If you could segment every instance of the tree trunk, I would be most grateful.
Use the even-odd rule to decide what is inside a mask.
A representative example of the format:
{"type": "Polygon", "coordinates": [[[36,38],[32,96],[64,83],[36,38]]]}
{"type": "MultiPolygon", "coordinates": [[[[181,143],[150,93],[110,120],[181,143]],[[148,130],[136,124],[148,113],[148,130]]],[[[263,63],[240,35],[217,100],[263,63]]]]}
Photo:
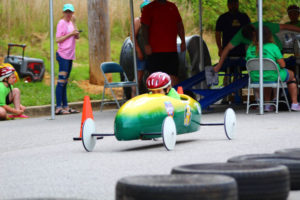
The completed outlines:
{"type": "Polygon", "coordinates": [[[90,84],[104,85],[104,78],[101,73],[99,67],[101,63],[106,61],[110,61],[110,36],[109,15],[108,4],[109,0],[88,0],[88,20],[89,42],[89,55],[90,77],[90,84]]]}

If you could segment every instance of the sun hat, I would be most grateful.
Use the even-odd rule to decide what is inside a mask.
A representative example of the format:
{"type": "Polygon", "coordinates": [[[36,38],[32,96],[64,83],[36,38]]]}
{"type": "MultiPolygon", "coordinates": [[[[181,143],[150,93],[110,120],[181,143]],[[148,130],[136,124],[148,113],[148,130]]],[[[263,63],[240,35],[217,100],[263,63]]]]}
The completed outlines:
{"type": "Polygon", "coordinates": [[[71,4],[65,4],[63,8],[63,12],[68,11],[66,10],[71,10],[69,11],[74,12],[74,10],[75,10],[73,5],[71,4]]]}
{"type": "Polygon", "coordinates": [[[140,9],[144,9],[142,8],[150,3],[150,1],[148,0],[144,0],[144,2],[140,5],[140,9]]]}

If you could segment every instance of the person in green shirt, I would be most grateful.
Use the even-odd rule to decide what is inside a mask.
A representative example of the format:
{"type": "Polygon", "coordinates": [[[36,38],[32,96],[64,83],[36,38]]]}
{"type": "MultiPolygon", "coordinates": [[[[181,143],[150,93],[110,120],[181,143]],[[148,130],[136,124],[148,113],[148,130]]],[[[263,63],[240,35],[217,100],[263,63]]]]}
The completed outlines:
{"type": "Polygon", "coordinates": [[[148,90],[149,90],[153,93],[151,94],[164,94],[168,96],[179,100],[181,99],[179,94],[176,91],[171,85],[171,79],[169,75],[163,72],[154,72],[147,78],[146,83],[148,90]]]}
{"type": "Polygon", "coordinates": [[[13,86],[17,80],[17,78],[15,74],[15,70],[10,64],[6,63],[5,63],[0,66],[0,120],[4,120],[10,118],[27,118],[29,117],[23,114],[26,108],[20,103],[20,91],[18,88],[14,88],[13,86]],[[9,115],[7,115],[8,111],[10,113],[16,114],[14,115],[7,116],[9,115]],[[9,106],[9,104],[14,104],[14,108],[9,106]]]}
{"type": "MultiPolygon", "coordinates": [[[[236,46],[240,44],[244,44],[249,45],[252,43],[253,34],[255,33],[255,29],[258,28],[258,22],[254,22],[245,26],[239,30],[228,44],[227,44],[222,53],[218,64],[214,67],[214,72],[219,72],[230,50],[234,48],[236,46]]],[[[280,41],[276,35],[280,30],[287,30],[291,31],[300,32],[300,27],[295,26],[290,24],[282,24],[267,22],[263,22],[263,25],[269,28],[273,36],[275,44],[277,44],[280,50],[282,50],[282,45],[280,41]]]]}
{"type": "MultiPolygon", "coordinates": [[[[271,30],[267,26],[263,26],[263,58],[268,58],[274,61],[277,65],[280,74],[281,80],[287,82],[289,93],[291,97],[292,102],[291,109],[295,111],[300,111],[300,106],[297,100],[297,88],[295,76],[293,71],[286,69],[286,65],[281,52],[278,46],[274,43],[271,30]]],[[[247,61],[253,58],[259,58],[259,50],[258,31],[256,28],[256,33],[253,38],[253,42],[248,48],[246,54],[246,59],[247,61]]],[[[264,71],[263,78],[264,82],[273,82],[277,81],[278,75],[277,71],[264,71]]],[[[271,96],[272,88],[265,88],[264,93],[264,97],[265,101],[271,101],[271,96]]],[[[259,82],[259,71],[252,71],[250,75],[251,80],[255,82],[259,82]]],[[[271,112],[270,105],[266,105],[265,110],[271,112]]]]}
{"type": "Polygon", "coordinates": [[[290,5],[287,10],[287,11],[290,21],[285,24],[287,24],[296,25],[294,26],[300,27],[300,21],[298,20],[300,12],[299,7],[296,5],[290,5]]]}

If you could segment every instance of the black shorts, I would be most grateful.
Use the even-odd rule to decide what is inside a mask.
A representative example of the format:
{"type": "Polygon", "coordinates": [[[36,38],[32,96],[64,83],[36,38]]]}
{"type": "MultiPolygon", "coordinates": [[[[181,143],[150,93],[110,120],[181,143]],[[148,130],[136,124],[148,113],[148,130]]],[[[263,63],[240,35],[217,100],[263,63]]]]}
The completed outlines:
{"type": "Polygon", "coordinates": [[[147,64],[147,70],[151,73],[155,72],[160,71],[164,72],[170,75],[178,76],[179,61],[178,54],[177,52],[163,52],[161,53],[152,53],[149,57],[148,55],[147,64]]]}
{"type": "Polygon", "coordinates": [[[6,105],[9,105],[13,102],[9,100],[9,96],[10,92],[6,97],[6,105]]]}

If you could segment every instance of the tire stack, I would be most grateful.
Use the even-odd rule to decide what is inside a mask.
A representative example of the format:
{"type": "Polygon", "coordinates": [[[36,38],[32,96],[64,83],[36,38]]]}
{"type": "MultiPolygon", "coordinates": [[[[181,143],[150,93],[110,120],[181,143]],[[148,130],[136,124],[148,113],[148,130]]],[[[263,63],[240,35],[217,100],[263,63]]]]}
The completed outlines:
{"type": "Polygon", "coordinates": [[[179,166],[172,169],[172,174],[213,174],[226,175],[232,177],[236,180],[238,187],[238,192],[239,200],[286,200],[288,196],[289,192],[289,174],[287,166],[280,165],[257,163],[249,163],[219,163],[197,164],[179,166]]]}
{"type": "Polygon", "coordinates": [[[292,149],[284,149],[276,151],[272,154],[253,154],[236,156],[228,159],[228,163],[210,163],[185,165],[174,167],[171,171],[171,175],[156,175],[127,177],[119,180],[116,186],[116,200],[146,200],[150,199],[161,200],[191,200],[195,200],[199,199],[204,200],[227,200],[231,199],[244,200],[287,200],[290,190],[300,190],[300,148],[294,148],[292,149]]]}
{"type": "Polygon", "coordinates": [[[249,162],[254,163],[252,162],[261,163],[268,163],[280,165],[283,165],[287,167],[289,171],[290,181],[290,189],[293,190],[299,190],[300,188],[300,156],[299,158],[287,155],[273,154],[248,154],[250,155],[245,155],[233,157],[229,159],[228,158],[228,162],[233,163],[244,163],[249,162]]]}
{"type": "MultiPolygon", "coordinates": [[[[185,38],[187,51],[185,52],[178,52],[179,58],[179,62],[178,77],[180,82],[185,80],[197,74],[205,69],[199,69],[200,61],[200,36],[196,35],[193,35],[185,38]]],[[[133,44],[129,36],[124,41],[124,42],[121,48],[120,57],[119,63],[123,68],[129,80],[132,81],[134,80],[134,71],[133,48],[133,44]]],[[[211,59],[208,48],[204,40],[203,43],[203,58],[204,66],[212,66],[211,59]]],[[[146,80],[149,75],[149,73],[146,69],[144,74],[142,84],[139,85],[139,94],[147,93],[148,92],[147,88],[145,84],[146,80]]],[[[127,99],[131,99],[131,88],[127,87],[129,88],[124,88],[125,94],[127,99]]],[[[195,97],[192,91],[183,91],[194,98],[195,97]]],[[[180,47],[181,41],[176,45],[180,47]]],[[[124,80],[124,77],[121,77],[121,80],[124,80]]]]}
{"type": "Polygon", "coordinates": [[[116,194],[115,199],[118,200],[238,200],[237,190],[237,186],[236,181],[232,178],[227,176],[217,175],[158,175],[138,176],[126,177],[121,179],[117,182],[116,189],[116,194]]]}

